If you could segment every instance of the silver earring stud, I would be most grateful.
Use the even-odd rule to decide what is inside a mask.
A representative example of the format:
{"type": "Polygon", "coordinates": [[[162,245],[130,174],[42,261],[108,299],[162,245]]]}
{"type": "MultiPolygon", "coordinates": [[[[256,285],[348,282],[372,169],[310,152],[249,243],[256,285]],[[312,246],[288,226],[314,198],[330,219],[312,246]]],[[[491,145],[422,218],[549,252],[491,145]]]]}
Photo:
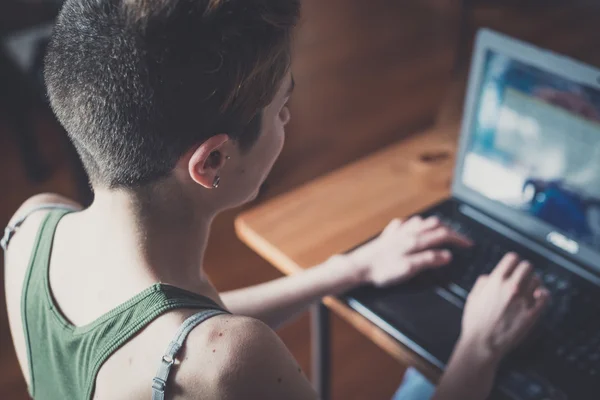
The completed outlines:
{"type": "Polygon", "coordinates": [[[227,155],[225,158],[227,159],[225,160],[230,160],[231,158],[231,157],[227,155]]]}
{"type": "Polygon", "coordinates": [[[218,176],[215,176],[212,186],[212,187],[216,189],[217,188],[219,187],[220,180],[220,176],[216,175],[218,176]]]}

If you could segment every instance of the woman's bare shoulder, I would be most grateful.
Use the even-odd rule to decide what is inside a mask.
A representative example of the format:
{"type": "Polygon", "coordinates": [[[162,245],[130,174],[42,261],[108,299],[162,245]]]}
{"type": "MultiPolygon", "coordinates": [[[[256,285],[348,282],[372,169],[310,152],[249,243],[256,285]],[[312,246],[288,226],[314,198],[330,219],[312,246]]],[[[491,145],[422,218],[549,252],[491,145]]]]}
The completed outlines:
{"type": "Polygon", "coordinates": [[[192,398],[196,396],[212,394],[206,398],[248,398],[306,400],[317,398],[316,394],[292,355],[274,331],[259,320],[242,316],[228,315],[215,318],[206,322],[203,328],[192,331],[187,339],[181,363],[175,376],[176,385],[183,389],[180,398],[192,398]]]}

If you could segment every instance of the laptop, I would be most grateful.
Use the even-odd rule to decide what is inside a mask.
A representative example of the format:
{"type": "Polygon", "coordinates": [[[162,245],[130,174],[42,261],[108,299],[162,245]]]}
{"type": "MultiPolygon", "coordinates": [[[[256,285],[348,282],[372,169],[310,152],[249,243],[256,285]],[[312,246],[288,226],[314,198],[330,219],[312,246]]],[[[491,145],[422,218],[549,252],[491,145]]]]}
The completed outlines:
{"type": "Polygon", "coordinates": [[[365,286],[343,296],[347,304],[435,366],[444,369],[459,335],[464,303],[478,276],[491,272],[503,255],[512,250],[531,261],[552,295],[552,301],[532,335],[502,365],[494,391],[496,397],[514,400],[534,400],[551,399],[596,400],[600,398],[600,70],[484,28],[478,32],[471,68],[451,197],[419,214],[425,216],[436,215],[456,230],[472,238],[477,245],[468,250],[453,249],[454,258],[451,266],[425,273],[414,280],[392,288],[380,289],[365,286]]]}

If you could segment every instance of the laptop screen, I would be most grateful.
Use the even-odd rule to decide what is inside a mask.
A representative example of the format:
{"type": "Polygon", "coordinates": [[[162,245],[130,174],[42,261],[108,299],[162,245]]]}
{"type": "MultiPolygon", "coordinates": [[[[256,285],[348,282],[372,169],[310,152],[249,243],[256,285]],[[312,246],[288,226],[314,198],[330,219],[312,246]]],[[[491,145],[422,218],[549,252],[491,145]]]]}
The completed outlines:
{"type": "Polygon", "coordinates": [[[528,65],[491,50],[487,50],[473,122],[471,136],[465,152],[461,180],[464,185],[487,198],[538,219],[554,227],[556,231],[600,251],[600,91],[539,68],[528,65]]]}

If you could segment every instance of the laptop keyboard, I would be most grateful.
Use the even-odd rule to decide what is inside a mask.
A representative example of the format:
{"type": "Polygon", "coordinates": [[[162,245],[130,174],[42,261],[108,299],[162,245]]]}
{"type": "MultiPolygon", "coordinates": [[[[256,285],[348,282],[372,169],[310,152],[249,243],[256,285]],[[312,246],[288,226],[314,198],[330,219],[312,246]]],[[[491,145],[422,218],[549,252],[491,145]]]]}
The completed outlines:
{"type": "Polygon", "coordinates": [[[476,224],[446,218],[442,215],[437,215],[450,227],[475,241],[475,246],[470,249],[453,249],[453,262],[447,269],[439,270],[448,290],[464,299],[472,289],[478,277],[482,274],[489,274],[508,251],[515,251],[532,262],[537,273],[551,293],[551,301],[534,334],[535,338],[528,342],[540,356],[553,365],[558,358],[560,365],[569,364],[571,370],[594,379],[600,378],[600,299],[598,289],[577,276],[546,260],[537,258],[532,254],[526,254],[511,246],[509,242],[487,230],[479,232],[476,224]]]}

